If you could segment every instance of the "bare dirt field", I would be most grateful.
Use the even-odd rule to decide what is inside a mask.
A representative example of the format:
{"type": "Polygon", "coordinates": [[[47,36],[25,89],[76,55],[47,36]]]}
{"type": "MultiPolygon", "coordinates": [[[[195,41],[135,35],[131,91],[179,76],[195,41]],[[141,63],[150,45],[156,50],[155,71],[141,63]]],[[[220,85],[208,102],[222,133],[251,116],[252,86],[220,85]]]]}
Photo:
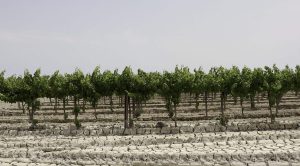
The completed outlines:
{"type": "Polygon", "coordinates": [[[251,110],[249,101],[244,102],[246,109],[242,117],[240,105],[235,105],[232,99],[228,98],[226,113],[230,118],[227,126],[221,126],[217,118],[220,113],[220,106],[218,98],[208,103],[209,116],[205,118],[204,104],[201,100],[199,110],[195,111],[195,101],[186,96],[184,96],[178,108],[178,127],[174,127],[174,122],[169,119],[164,106],[164,102],[158,95],[145,104],[143,114],[136,120],[133,129],[123,129],[123,107],[118,104],[118,98],[114,98],[114,112],[110,110],[108,101],[100,103],[96,111],[97,120],[93,109],[87,104],[88,109],[78,115],[83,125],[79,130],[73,126],[72,103],[68,105],[68,120],[64,122],[64,116],[61,104],[56,114],[48,99],[41,99],[43,106],[35,113],[35,117],[38,121],[38,127],[34,130],[29,130],[28,115],[18,108],[18,104],[10,104],[1,102],[0,109],[0,166],[11,165],[205,165],[244,166],[248,165],[263,166],[293,166],[300,165],[300,98],[291,93],[284,97],[274,124],[270,123],[268,106],[265,98],[261,98],[256,104],[257,110],[251,110]],[[156,124],[160,121],[165,123],[165,127],[157,128],[156,124]]]}

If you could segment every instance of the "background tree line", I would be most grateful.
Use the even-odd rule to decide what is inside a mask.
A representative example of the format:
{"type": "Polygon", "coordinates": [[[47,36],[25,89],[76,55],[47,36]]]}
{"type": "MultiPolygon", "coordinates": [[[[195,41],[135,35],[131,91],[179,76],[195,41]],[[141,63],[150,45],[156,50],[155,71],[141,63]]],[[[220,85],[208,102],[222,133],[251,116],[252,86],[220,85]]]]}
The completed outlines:
{"type": "Polygon", "coordinates": [[[143,104],[154,95],[157,94],[164,98],[166,109],[170,118],[175,121],[175,126],[177,126],[177,108],[183,94],[189,94],[195,98],[195,109],[199,111],[199,104],[200,96],[202,96],[205,104],[205,114],[207,117],[208,107],[207,103],[209,95],[213,96],[220,95],[220,122],[225,125],[227,120],[224,113],[228,96],[234,97],[235,102],[239,102],[241,109],[241,114],[244,115],[244,101],[249,100],[251,104],[251,109],[255,109],[256,97],[260,94],[265,94],[268,100],[271,122],[274,123],[277,115],[281,99],[288,92],[293,90],[297,96],[300,89],[300,66],[296,66],[294,69],[287,66],[283,69],[279,69],[275,64],[271,67],[257,68],[251,69],[247,67],[239,68],[235,66],[228,69],[223,67],[213,67],[207,73],[200,68],[192,71],[187,67],[180,67],[176,66],[174,71],[154,72],[146,72],[140,69],[134,73],[130,67],[126,67],[120,74],[118,70],[110,71],[102,71],[97,66],[92,73],[84,74],[80,69],[76,69],[73,73],[67,74],[63,74],[57,71],[50,75],[42,75],[39,68],[33,74],[26,70],[23,75],[14,75],[6,77],[4,72],[0,72],[0,100],[11,103],[19,103],[24,113],[28,112],[29,120],[32,124],[35,124],[34,113],[40,106],[39,98],[49,98],[50,102],[54,102],[54,109],[56,113],[59,100],[63,103],[64,119],[68,118],[65,105],[72,99],[74,105],[73,112],[75,116],[74,122],[77,126],[81,126],[78,118],[79,112],[85,112],[86,104],[89,103],[95,110],[95,116],[97,119],[96,109],[100,98],[108,98],[110,103],[111,111],[113,111],[113,95],[118,96],[121,106],[124,107],[124,127],[128,128],[133,126],[133,118],[141,115],[143,104]]]}

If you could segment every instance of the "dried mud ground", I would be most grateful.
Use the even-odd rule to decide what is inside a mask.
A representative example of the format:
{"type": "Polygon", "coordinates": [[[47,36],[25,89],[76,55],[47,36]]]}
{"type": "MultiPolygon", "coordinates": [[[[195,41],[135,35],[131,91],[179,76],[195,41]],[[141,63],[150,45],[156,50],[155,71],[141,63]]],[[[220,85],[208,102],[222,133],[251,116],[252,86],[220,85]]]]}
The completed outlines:
{"type": "MultiPolygon", "coordinates": [[[[22,113],[16,104],[9,104],[1,102],[0,107],[0,166],[11,165],[67,165],[175,165],[203,165],[244,166],[248,165],[259,166],[300,166],[300,116],[298,116],[300,99],[289,93],[284,99],[275,125],[269,124],[269,118],[264,116],[268,113],[265,98],[257,104],[258,110],[253,111],[249,109],[245,110],[245,118],[230,119],[228,127],[220,127],[215,117],[219,114],[218,109],[218,101],[214,101],[209,104],[209,114],[212,118],[205,120],[193,120],[203,118],[203,103],[199,104],[201,111],[195,113],[194,104],[182,103],[178,110],[178,117],[191,117],[191,119],[183,119],[178,122],[179,127],[175,128],[174,123],[168,119],[166,114],[158,111],[164,110],[162,100],[157,97],[148,102],[143,115],[135,122],[136,127],[124,136],[122,115],[117,112],[122,112],[122,108],[115,104],[113,112],[109,112],[109,109],[97,109],[100,118],[95,120],[92,108],[79,116],[83,121],[81,130],[75,130],[72,122],[62,123],[56,121],[64,118],[61,109],[56,114],[48,101],[44,100],[41,110],[37,111],[35,118],[38,119],[40,128],[33,131],[28,130],[29,125],[27,121],[28,115],[22,113]],[[164,121],[167,126],[161,129],[155,128],[156,121],[151,117],[156,117],[164,121]],[[246,118],[258,116],[254,118],[246,118]]],[[[240,114],[240,107],[229,101],[226,114],[231,116],[240,114]]],[[[73,118],[69,110],[69,119],[73,118]]],[[[244,105],[249,108],[249,102],[244,105]]],[[[115,99],[115,103],[119,100],[115,99]]]]}

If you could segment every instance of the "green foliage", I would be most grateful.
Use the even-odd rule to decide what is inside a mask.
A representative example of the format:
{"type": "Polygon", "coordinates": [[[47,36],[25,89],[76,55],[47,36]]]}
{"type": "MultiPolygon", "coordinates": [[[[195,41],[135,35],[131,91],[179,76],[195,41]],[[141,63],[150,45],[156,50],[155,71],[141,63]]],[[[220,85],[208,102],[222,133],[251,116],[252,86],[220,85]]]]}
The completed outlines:
{"type": "Polygon", "coordinates": [[[239,73],[235,82],[232,87],[232,92],[233,94],[237,94],[239,96],[243,96],[243,97],[247,96],[247,95],[249,91],[250,86],[252,77],[251,69],[244,67],[241,72],[237,72],[239,73]]]}
{"type": "Polygon", "coordinates": [[[251,80],[250,86],[250,90],[249,88],[250,92],[248,93],[255,95],[257,93],[259,93],[263,91],[264,89],[263,90],[265,79],[265,77],[264,72],[262,68],[255,68],[252,73],[252,76],[250,82],[251,80]]]}
{"type": "Polygon", "coordinates": [[[161,122],[157,122],[156,126],[154,127],[158,128],[162,128],[167,126],[165,123],[161,122]]]}
{"type": "Polygon", "coordinates": [[[129,123],[130,128],[132,128],[134,126],[134,122],[132,118],[131,120],[130,118],[129,123]]]}
{"type": "Polygon", "coordinates": [[[140,69],[139,68],[137,75],[134,75],[132,82],[133,86],[134,87],[130,90],[132,91],[127,94],[133,99],[134,104],[138,107],[137,108],[134,112],[133,110],[133,117],[135,118],[140,117],[143,112],[143,107],[142,109],[141,103],[146,101],[150,99],[157,91],[160,77],[160,74],[156,72],[153,72],[147,73],[140,69]]]}
{"type": "Polygon", "coordinates": [[[77,115],[80,113],[80,108],[79,107],[75,107],[73,110],[73,112],[76,116],[77,115]]]}
{"type": "Polygon", "coordinates": [[[82,81],[84,78],[85,77],[82,71],[78,69],[76,69],[74,73],[70,74],[66,74],[68,86],[69,94],[71,96],[73,96],[77,98],[81,98],[83,94],[82,95],[83,91],[83,84],[82,86],[83,81],[82,81]]]}
{"type": "Polygon", "coordinates": [[[133,112],[133,117],[136,118],[140,117],[143,112],[143,109],[138,109],[133,112]]]}
{"type": "MultiPolygon", "coordinates": [[[[146,72],[140,69],[135,74],[130,67],[125,67],[120,75],[117,70],[100,72],[100,67],[96,67],[92,74],[84,74],[81,70],[77,69],[71,74],[60,74],[58,70],[50,76],[42,75],[40,69],[36,70],[33,74],[26,70],[23,76],[19,76],[13,75],[8,77],[4,77],[4,72],[0,72],[0,100],[11,103],[18,102],[26,103],[27,107],[33,112],[39,108],[38,98],[45,97],[52,97],[64,100],[71,96],[78,100],[83,99],[91,102],[93,107],[96,108],[98,100],[103,96],[124,95],[128,94],[133,103],[137,104],[138,108],[133,113],[136,118],[142,113],[141,103],[147,101],[154,95],[158,93],[165,99],[168,114],[170,118],[176,117],[176,107],[180,103],[181,94],[186,93],[193,93],[199,99],[200,94],[217,93],[221,93],[222,99],[223,100],[221,105],[225,103],[227,95],[231,95],[240,98],[242,103],[244,99],[250,97],[252,101],[256,94],[267,94],[270,109],[276,104],[276,109],[279,104],[283,95],[292,90],[296,92],[300,91],[300,65],[293,69],[287,66],[281,70],[275,65],[271,67],[255,68],[252,70],[246,67],[240,69],[235,66],[231,68],[217,67],[212,68],[206,73],[200,68],[191,73],[187,67],[176,67],[174,71],[164,71],[162,74],[158,72],[146,72]]],[[[78,116],[80,111],[79,107],[75,106],[74,113],[78,116]]]]}
{"type": "Polygon", "coordinates": [[[175,73],[174,71],[173,73],[165,71],[163,74],[159,84],[160,85],[159,88],[160,94],[167,100],[171,100],[172,103],[176,105],[179,103],[181,94],[185,92],[189,92],[192,88],[193,76],[189,71],[190,70],[186,67],[183,67],[179,68],[178,65],[175,69],[175,73]]]}
{"type": "Polygon", "coordinates": [[[27,85],[25,83],[22,77],[20,76],[16,77],[18,76],[13,75],[4,80],[5,88],[2,92],[2,98],[1,100],[12,103],[17,102],[26,102],[30,96],[29,97],[30,91],[30,87],[27,85]]]}
{"type": "Polygon", "coordinates": [[[219,120],[220,125],[225,126],[227,126],[229,121],[228,117],[226,116],[220,116],[216,119],[219,120]]]}
{"type": "Polygon", "coordinates": [[[33,107],[35,107],[32,109],[36,110],[40,109],[40,105],[41,105],[39,100],[35,100],[33,103],[33,107]]]}
{"type": "Polygon", "coordinates": [[[218,87],[219,85],[214,76],[215,73],[214,73],[212,69],[209,73],[205,73],[200,67],[197,71],[197,69],[194,70],[194,74],[195,73],[193,77],[194,79],[192,85],[192,92],[196,94],[199,94],[205,92],[217,92],[219,88],[218,87]]]}
{"type": "Polygon", "coordinates": [[[168,113],[168,117],[171,118],[175,117],[174,116],[174,110],[171,108],[173,108],[172,101],[170,99],[166,99],[166,108],[168,113]]]}
{"type": "Polygon", "coordinates": [[[232,91],[232,86],[237,82],[239,75],[239,69],[235,66],[234,66],[230,69],[226,69],[222,67],[216,68],[215,74],[215,78],[219,84],[220,92],[222,92],[226,95],[230,94],[232,91]]]}
{"type": "Polygon", "coordinates": [[[113,95],[115,91],[115,87],[117,86],[117,79],[118,75],[115,73],[110,72],[112,71],[104,71],[102,75],[100,83],[101,83],[101,88],[102,86],[101,92],[103,96],[111,96],[113,95]]]}
{"type": "Polygon", "coordinates": [[[5,71],[1,71],[3,72],[0,72],[0,94],[3,95],[6,91],[7,93],[7,88],[5,82],[5,78],[4,77],[5,71]]]}
{"type": "Polygon", "coordinates": [[[180,67],[176,66],[175,71],[171,73],[172,72],[165,71],[162,76],[159,83],[159,88],[158,90],[159,94],[165,98],[166,106],[168,112],[168,116],[174,120],[175,121],[175,125],[177,128],[177,117],[176,108],[180,101],[180,98],[182,93],[191,92],[193,88],[193,86],[192,86],[194,78],[187,67],[183,67],[179,68],[180,67]]]}
{"type": "Polygon", "coordinates": [[[26,70],[24,73],[24,75],[22,84],[24,83],[23,87],[25,91],[24,93],[25,101],[26,102],[29,109],[29,121],[32,123],[34,123],[34,117],[33,117],[36,110],[39,109],[40,103],[38,99],[37,101],[38,98],[45,97],[45,93],[47,89],[47,87],[48,77],[44,76],[41,76],[41,72],[40,69],[38,69],[32,74],[28,72],[30,71],[26,70]]]}
{"type": "Polygon", "coordinates": [[[295,76],[293,69],[292,69],[287,66],[282,70],[280,72],[278,68],[278,72],[280,76],[279,75],[280,79],[279,77],[282,86],[281,87],[277,96],[281,97],[286,93],[291,90],[295,89],[294,86],[295,86],[294,81],[294,74],[295,76]]]}
{"type": "Polygon", "coordinates": [[[28,93],[28,102],[32,102],[36,99],[40,97],[44,97],[45,92],[46,90],[47,82],[47,78],[41,76],[41,72],[40,69],[38,69],[34,72],[33,76],[28,70],[25,71],[24,76],[24,81],[29,90],[28,93]]]}
{"type": "Polygon", "coordinates": [[[30,127],[29,126],[29,130],[31,130],[31,131],[36,129],[38,122],[38,120],[37,119],[33,119],[30,127]]]}
{"type": "Polygon", "coordinates": [[[74,122],[75,125],[78,130],[81,126],[82,126],[80,121],[79,121],[77,118],[74,122]]]}
{"type": "Polygon", "coordinates": [[[248,97],[249,93],[250,93],[250,89],[252,77],[252,72],[250,68],[244,67],[241,72],[237,69],[235,68],[237,75],[231,89],[231,93],[233,96],[240,97],[240,98],[243,102],[244,98],[248,97]]]}
{"type": "Polygon", "coordinates": [[[195,68],[194,72],[194,74],[195,72],[194,77],[191,89],[193,90],[191,91],[197,95],[199,95],[199,94],[204,92],[204,91],[208,90],[207,87],[207,85],[205,81],[206,81],[205,78],[206,76],[204,71],[200,68],[197,70],[195,68]]]}
{"type": "Polygon", "coordinates": [[[138,70],[138,74],[134,76],[133,82],[133,86],[132,93],[134,93],[134,96],[133,96],[137,101],[141,101],[140,102],[149,100],[155,93],[157,90],[160,76],[159,73],[152,73],[154,72],[147,73],[140,69],[138,70]]]}
{"type": "Polygon", "coordinates": [[[50,77],[48,81],[48,85],[47,89],[50,96],[53,97],[58,97],[58,92],[61,87],[59,86],[60,82],[58,78],[59,76],[59,71],[55,71],[51,77],[50,77]]]}
{"type": "Polygon", "coordinates": [[[38,120],[36,119],[34,119],[32,123],[33,126],[36,126],[38,124],[38,120]]]}
{"type": "Polygon", "coordinates": [[[92,73],[90,77],[91,89],[90,95],[89,95],[88,99],[91,103],[93,108],[96,108],[98,101],[100,97],[101,92],[102,94],[101,77],[100,68],[101,67],[97,66],[92,73]]]}
{"type": "Polygon", "coordinates": [[[81,127],[81,124],[79,120],[78,121],[78,116],[80,112],[80,108],[76,106],[73,110],[74,116],[75,114],[74,124],[76,125],[77,129],[81,127]]]}
{"type": "Polygon", "coordinates": [[[295,69],[294,75],[293,78],[293,86],[294,84],[293,89],[294,91],[299,92],[300,90],[300,67],[298,64],[295,69]]]}
{"type": "Polygon", "coordinates": [[[82,90],[81,93],[83,99],[87,99],[91,96],[94,96],[96,91],[95,90],[93,84],[91,82],[91,75],[87,74],[81,81],[82,90]]]}
{"type": "Polygon", "coordinates": [[[64,112],[64,119],[67,120],[68,118],[68,113],[64,112]]]}
{"type": "Polygon", "coordinates": [[[46,96],[50,98],[54,97],[55,98],[62,99],[66,98],[69,94],[68,89],[69,91],[69,86],[67,78],[67,76],[65,76],[59,73],[59,71],[55,71],[49,78],[46,92],[46,96]]]}
{"type": "Polygon", "coordinates": [[[280,91],[282,89],[282,85],[280,81],[280,73],[278,68],[274,65],[273,68],[268,67],[266,66],[264,71],[264,75],[265,81],[263,87],[265,92],[266,91],[267,93],[269,102],[269,106],[271,107],[275,104],[277,95],[280,91]]]}
{"type": "Polygon", "coordinates": [[[128,92],[132,92],[134,88],[134,83],[133,85],[134,79],[134,73],[133,73],[131,68],[127,66],[126,66],[123,71],[121,75],[120,74],[117,80],[117,93],[121,95],[125,95],[128,92]]]}

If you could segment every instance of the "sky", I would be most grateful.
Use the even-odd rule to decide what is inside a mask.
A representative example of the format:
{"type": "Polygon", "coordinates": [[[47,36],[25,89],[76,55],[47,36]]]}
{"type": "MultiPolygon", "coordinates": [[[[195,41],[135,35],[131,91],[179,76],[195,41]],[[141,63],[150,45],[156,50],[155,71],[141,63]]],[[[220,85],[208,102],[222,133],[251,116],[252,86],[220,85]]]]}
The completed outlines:
{"type": "Polygon", "coordinates": [[[251,0],[247,1],[235,0],[145,0],[30,0],[23,1],[19,0],[0,0],[0,70],[5,70],[7,75],[16,74],[23,74],[25,68],[32,72],[39,67],[43,73],[50,74],[57,70],[70,73],[77,67],[86,72],[92,72],[95,67],[99,65],[102,70],[112,70],[117,69],[122,70],[126,66],[130,66],[135,70],[140,68],[146,71],[154,71],[173,70],[176,65],[188,66],[192,69],[201,67],[206,70],[215,66],[231,67],[232,65],[254,67],[270,66],[276,64],[281,68],[286,65],[293,67],[300,63],[300,0],[251,0]]]}

